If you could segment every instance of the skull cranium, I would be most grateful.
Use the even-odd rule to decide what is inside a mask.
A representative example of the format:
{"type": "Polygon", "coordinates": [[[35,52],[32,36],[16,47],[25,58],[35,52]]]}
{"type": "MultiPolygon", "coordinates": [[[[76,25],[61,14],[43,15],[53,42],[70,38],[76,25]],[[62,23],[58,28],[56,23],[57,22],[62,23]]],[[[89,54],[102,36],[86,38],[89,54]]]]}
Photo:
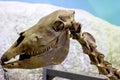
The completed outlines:
{"type": "Polygon", "coordinates": [[[70,39],[69,32],[69,27],[73,25],[72,24],[74,21],[74,14],[75,12],[71,10],[58,10],[42,18],[39,22],[29,29],[21,33],[20,36],[15,42],[3,55],[1,59],[2,65],[3,67],[8,68],[20,68],[29,69],[42,67],[44,66],[58,64],[62,62],[66,57],[68,53],[69,49],[69,37],[70,39]],[[12,62],[10,62],[6,64],[5,62],[9,61],[10,59],[15,57],[15,56],[19,55],[19,60],[12,62]]]}

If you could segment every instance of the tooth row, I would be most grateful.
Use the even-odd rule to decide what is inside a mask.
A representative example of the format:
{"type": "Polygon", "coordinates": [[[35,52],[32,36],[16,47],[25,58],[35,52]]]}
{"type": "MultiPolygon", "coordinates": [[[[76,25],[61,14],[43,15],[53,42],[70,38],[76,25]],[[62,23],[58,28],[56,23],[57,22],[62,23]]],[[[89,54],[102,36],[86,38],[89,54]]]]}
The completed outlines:
{"type": "Polygon", "coordinates": [[[38,51],[37,49],[37,51],[35,50],[29,52],[28,55],[29,55],[33,56],[38,55],[47,51],[51,49],[53,49],[51,48],[55,46],[55,42],[56,42],[55,40],[54,43],[53,43],[47,47],[44,48],[38,51]]]}

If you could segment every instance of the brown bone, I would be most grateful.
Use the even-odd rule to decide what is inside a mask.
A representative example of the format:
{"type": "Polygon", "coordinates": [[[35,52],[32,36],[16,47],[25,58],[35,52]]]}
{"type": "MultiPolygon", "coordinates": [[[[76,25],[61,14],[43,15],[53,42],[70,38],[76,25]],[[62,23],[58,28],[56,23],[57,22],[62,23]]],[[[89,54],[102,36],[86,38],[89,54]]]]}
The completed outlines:
{"type": "Polygon", "coordinates": [[[1,58],[2,63],[3,67],[8,68],[34,68],[43,67],[47,65],[57,64],[62,62],[64,60],[68,53],[69,47],[69,35],[68,30],[71,25],[72,27],[72,23],[74,20],[74,11],[70,10],[58,10],[44,17],[35,25],[29,29],[21,33],[20,36],[14,44],[5,52],[1,58]],[[18,55],[20,55],[20,57],[18,61],[6,64],[4,63],[6,62],[18,55]],[[55,47],[56,45],[56,49],[55,47]]]}
{"type": "Polygon", "coordinates": [[[42,67],[50,65],[54,65],[59,64],[65,59],[68,53],[69,49],[69,38],[68,31],[64,31],[57,37],[58,41],[57,40],[56,45],[53,47],[54,48],[49,51],[44,52],[43,54],[34,56],[29,59],[20,60],[10,63],[9,63],[5,65],[2,66],[5,68],[19,68],[30,69],[42,67]]]}
{"type": "MultiPolygon", "coordinates": [[[[97,47],[96,44],[94,37],[89,33],[85,32],[82,33],[81,31],[78,35],[78,33],[72,33],[76,31],[70,30],[71,32],[71,34],[74,40],[75,38],[81,45],[84,53],[88,55],[91,61],[91,65],[92,64],[96,65],[98,69],[100,74],[106,75],[110,80],[120,80],[120,70],[112,67],[112,65],[108,62],[104,60],[104,55],[97,50],[96,47],[97,47]]],[[[77,26],[80,27],[82,26],[77,26]]],[[[82,28],[77,28],[80,29],[82,28]]],[[[74,27],[73,25],[72,27],[74,27]]]]}

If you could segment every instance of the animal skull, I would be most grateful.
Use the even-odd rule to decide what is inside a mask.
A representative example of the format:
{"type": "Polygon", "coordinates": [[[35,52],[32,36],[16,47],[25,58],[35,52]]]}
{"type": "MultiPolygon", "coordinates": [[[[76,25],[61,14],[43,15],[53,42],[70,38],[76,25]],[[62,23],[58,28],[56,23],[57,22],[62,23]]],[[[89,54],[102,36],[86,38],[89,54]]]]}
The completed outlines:
{"type": "Polygon", "coordinates": [[[66,57],[68,53],[69,49],[69,43],[70,39],[69,32],[69,28],[75,23],[74,18],[74,16],[75,12],[71,10],[58,10],[42,18],[39,22],[29,29],[21,33],[20,36],[10,48],[5,52],[1,58],[1,63],[4,68],[17,68],[30,69],[42,67],[50,65],[53,65],[61,63],[66,57]],[[8,61],[13,58],[17,56],[18,54],[19,56],[19,60],[13,62],[9,62],[8,61]],[[8,62],[7,64],[4,62],[8,62]]]}

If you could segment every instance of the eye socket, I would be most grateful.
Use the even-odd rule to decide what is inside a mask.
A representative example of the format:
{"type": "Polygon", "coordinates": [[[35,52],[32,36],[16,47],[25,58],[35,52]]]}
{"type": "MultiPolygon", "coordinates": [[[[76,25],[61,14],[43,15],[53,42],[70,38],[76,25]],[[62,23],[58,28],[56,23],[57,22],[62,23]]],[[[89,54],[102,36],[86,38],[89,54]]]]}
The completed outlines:
{"type": "Polygon", "coordinates": [[[59,21],[55,21],[53,25],[53,29],[58,32],[59,31],[63,30],[64,29],[64,25],[63,22],[59,21]]]}

